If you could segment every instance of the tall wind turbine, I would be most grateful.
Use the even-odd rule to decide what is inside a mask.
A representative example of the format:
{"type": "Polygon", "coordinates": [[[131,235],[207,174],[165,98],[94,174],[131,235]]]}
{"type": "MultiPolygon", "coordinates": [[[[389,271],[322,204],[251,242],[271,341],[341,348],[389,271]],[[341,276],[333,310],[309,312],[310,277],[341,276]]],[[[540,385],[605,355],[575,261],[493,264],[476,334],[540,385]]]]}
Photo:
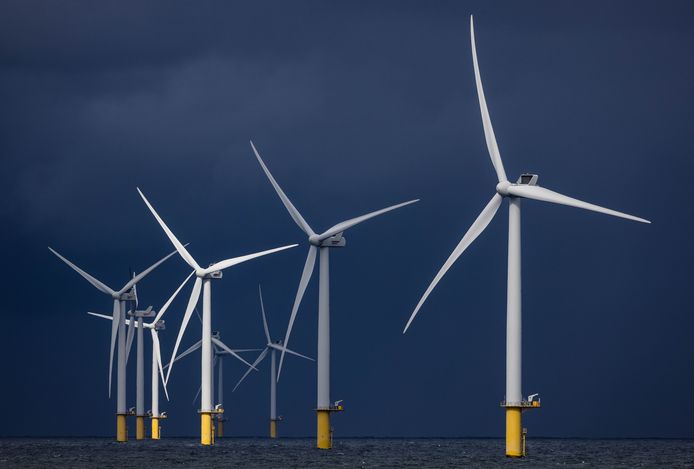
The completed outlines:
{"type": "MultiPolygon", "coordinates": [[[[162,318],[169,307],[180,291],[195,272],[191,272],[166,302],[158,313],[150,307],[143,311],[134,310],[128,313],[133,317],[127,320],[128,330],[137,329],[137,359],[136,382],[136,439],[140,440],[145,439],[144,420],[145,416],[144,391],[144,329],[150,329],[152,344],[152,360],[151,389],[152,407],[149,415],[152,421],[151,439],[160,439],[160,429],[159,420],[166,417],[159,412],[159,390],[158,371],[164,386],[164,390],[168,401],[168,393],[164,379],[158,331],[165,329],[165,322],[162,318]],[[143,317],[155,317],[150,323],[143,323],[143,317]]],[[[92,312],[88,312],[89,315],[114,321],[111,316],[92,312]]]]}
{"type": "Polygon", "coordinates": [[[297,244],[290,245],[242,256],[228,259],[212,264],[207,268],[202,268],[170,230],[138,187],[139,194],[181,256],[195,272],[196,278],[175,345],[166,378],[168,382],[179,345],[191,315],[198,301],[202,287],[203,293],[203,313],[201,341],[202,354],[201,373],[201,445],[213,445],[212,422],[212,415],[215,411],[212,401],[212,349],[211,326],[212,322],[211,299],[211,279],[222,279],[222,270],[255,258],[297,246],[297,244]]]}
{"type": "Polygon", "coordinates": [[[125,325],[126,301],[135,301],[135,296],[133,290],[138,282],[177,252],[175,251],[166,256],[132,278],[117,292],[81,269],[54,250],[48,247],[50,251],[77,272],[98,290],[112,297],[113,301],[113,320],[111,332],[109,367],[109,399],[111,395],[112,367],[116,338],[118,338],[117,381],[117,422],[116,439],[120,442],[127,442],[127,433],[126,418],[128,414],[126,400],[126,344],[125,325]]]}
{"type": "MultiPolygon", "coordinates": [[[[277,373],[277,362],[276,355],[278,351],[288,353],[312,361],[316,360],[291,350],[284,346],[282,340],[272,340],[270,335],[267,318],[265,313],[261,287],[259,286],[259,293],[262,319],[264,331],[267,342],[265,347],[253,364],[254,368],[259,365],[269,352],[271,357],[270,378],[270,438],[277,438],[277,423],[280,419],[277,415],[277,407],[276,403],[278,374],[277,373]]],[[[232,392],[234,392],[252,370],[250,367],[237,383],[232,392]]]]}
{"type": "Polygon", "coordinates": [[[644,223],[651,223],[647,220],[578,200],[541,187],[537,184],[538,176],[533,174],[522,174],[516,183],[509,182],[504,169],[488,110],[480,76],[476,50],[473,20],[471,15],[470,22],[471,48],[478,96],[486,143],[498,181],[494,195],[455,248],[424,293],[408,321],[403,332],[406,332],[428,296],[452,265],[472,242],[481,234],[491,221],[505,198],[509,200],[507,306],[506,396],[502,406],[506,407],[506,455],[515,457],[523,456],[521,413],[524,408],[538,407],[538,403],[534,403],[532,398],[523,399],[521,385],[521,221],[521,199],[531,199],[584,209],[644,223]]]}
{"type": "MultiPolygon", "coordinates": [[[[343,233],[348,229],[371,218],[416,202],[417,199],[398,204],[338,223],[321,234],[316,234],[285,194],[268,169],[252,142],[249,142],[258,161],[293,220],[308,237],[309,249],[296,295],[284,341],[284,347],[288,346],[290,334],[304,293],[311,278],[317,253],[320,252],[318,331],[317,375],[317,448],[328,449],[332,447],[332,431],[330,423],[330,412],[342,410],[342,406],[332,405],[330,398],[330,322],[329,299],[329,252],[331,248],[344,247],[346,243],[343,233]]],[[[280,357],[278,373],[278,380],[281,373],[285,350],[283,350],[280,357]]]]}

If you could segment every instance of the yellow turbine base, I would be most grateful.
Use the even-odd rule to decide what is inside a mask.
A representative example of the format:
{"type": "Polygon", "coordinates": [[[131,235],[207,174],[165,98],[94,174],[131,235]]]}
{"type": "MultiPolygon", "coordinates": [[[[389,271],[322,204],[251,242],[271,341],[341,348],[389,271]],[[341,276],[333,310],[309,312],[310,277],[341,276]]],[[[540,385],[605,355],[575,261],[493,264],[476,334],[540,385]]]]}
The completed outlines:
{"type": "Polygon", "coordinates": [[[224,437],[224,424],[222,420],[218,420],[217,425],[217,437],[224,437]]]}
{"type": "Polygon", "coordinates": [[[150,420],[152,420],[151,437],[154,441],[160,439],[160,432],[159,419],[155,417],[154,417],[150,420]]]}
{"type": "Polygon", "coordinates": [[[332,446],[332,437],[330,423],[330,410],[317,410],[317,448],[322,449],[330,449],[332,446]]]}
{"type": "Polygon", "coordinates": [[[506,407],[506,456],[511,457],[524,457],[522,443],[522,430],[521,415],[522,409],[519,407],[506,407]]]}
{"type": "Polygon", "coordinates": [[[277,421],[275,420],[271,420],[270,423],[270,438],[274,439],[277,438],[277,421]]]}
{"type": "Polygon", "coordinates": [[[121,442],[126,442],[128,438],[127,431],[126,418],[126,414],[117,414],[117,428],[116,441],[121,442]]]}
{"type": "Polygon", "coordinates": [[[212,421],[212,416],[210,412],[201,412],[201,444],[206,446],[214,444],[214,431],[212,421]]]}
{"type": "Polygon", "coordinates": [[[136,440],[144,440],[145,438],[145,425],[144,416],[137,416],[136,419],[136,440]]]}

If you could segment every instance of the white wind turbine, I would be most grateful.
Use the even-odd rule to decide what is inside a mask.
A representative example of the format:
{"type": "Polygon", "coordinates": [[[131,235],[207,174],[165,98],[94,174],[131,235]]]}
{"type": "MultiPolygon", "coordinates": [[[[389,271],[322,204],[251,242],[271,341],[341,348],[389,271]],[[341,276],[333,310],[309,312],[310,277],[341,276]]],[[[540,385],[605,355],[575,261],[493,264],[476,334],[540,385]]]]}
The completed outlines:
{"type": "Polygon", "coordinates": [[[138,187],[139,194],[181,256],[195,272],[196,278],[175,345],[166,379],[167,384],[172,370],[176,354],[187,325],[200,296],[201,287],[203,291],[203,312],[201,342],[202,353],[201,374],[201,442],[204,446],[213,444],[212,425],[212,414],[216,412],[213,407],[211,382],[212,360],[212,348],[211,327],[212,322],[211,299],[211,279],[222,279],[222,270],[255,258],[297,246],[297,244],[290,245],[242,256],[228,259],[212,264],[207,268],[202,268],[170,230],[143,194],[138,187]]]}
{"type": "MultiPolygon", "coordinates": [[[[252,142],[249,142],[258,161],[293,220],[308,237],[309,249],[296,295],[284,341],[284,347],[288,346],[290,334],[304,293],[311,278],[318,249],[320,253],[318,331],[317,378],[317,448],[330,449],[332,444],[330,413],[337,410],[342,410],[341,406],[332,405],[330,399],[330,322],[329,299],[329,248],[344,247],[346,243],[343,232],[356,225],[374,217],[418,201],[417,199],[395,205],[338,223],[321,234],[316,234],[284,193],[266,166],[252,142]]],[[[280,357],[278,374],[279,379],[285,353],[284,349],[280,357]]]]}
{"type": "MultiPolygon", "coordinates": [[[[129,331],[137,328],[137,358],[136,393],[137,439],[144,439],[144,418],[145,414],[144,393],[144,343],[143,337],[144,329],[149,329],[152,341],[152,358],[151,391],[152,406],[150,416],[152,422],[151,439],[160,439],[160,429],[159,420],[166,417],[159,410],[159,388],[158,371],[164,386],[164,390],[167,400],[169,399],[163,372],[160,344],[157,332],[165,329],[165,322],[162,318],[175,298],[194,273],[193,271],[175,291],[158,312],[153,311],[151,306],[144,311],[131,311],[132,319],[126,320],[129,331]],[[150,323],[143,323],[143,317],[155,317],[150,323]]],[[[113,321],[111,316],[92,312],[88,312],[90,315],[113,321]]],[[[131,344],[127,344],[128,351],[131,344]]]]}
{"type": "Polygon", "coordinates": [[[578,200],[549,190],[537,185],[538,176],[533,174],[522,174],[516,183],[509,182],[504,169],[488,110],[480,76],[476,50],[473,20],[471,15],[470,22],[470,31],[472,54],[476,84],[486,143],[498,180],[495,194],[468,230],[434,278],[422,296],[402,332],[406,332],[428,296],[452,265],[472,242],[479,236],[492,220],[505,197],[509,200],[507,303],[506,393],[503,405],[506,409],[506,455],[511,456],[523,456],[522,439],[521,412],[523,408],[539,406],[539,402],[530,399],[523,400],[521,386],[521,254],[520,213],[521,199],[531,199],[584,209],[644,223],[651,223],[647,220],[578,200]]]}
{"type": "MultiPolygon", "coordinates": [[[[259,284],[259,293],[262,319],[264,331],[267,342],[265,347],[253,364],[253,367],[257,367],[267,355],[269,351],[271,357],[270,376],[270,438],[277,438],[277,422],[282,418],[278,418],[276,401],[277,393],[277,362],[276,355],[278,351],[287,353],[312,361],[316,360],[291,350],[284,346],[282,340],[272,341],[270,334],[264,306],[261,288],[259,284]]],[[[253,369],[250,367],[237,383],[232,391],[233,393],[253,369]]]]}
{"type": "Polygon", "coordinates": [[[136,284],[177,252],[175,251],[166,256],[132,278],[117,292],[81,269],[54,250],[48,247],[50,251],[77,272],[98,290],[112,297],[113,301],[113,320],[111,332],[109,367],[109,399],[111,395],[112,368],[115,345],[118,337],[117,377],[117,424],[116,439],[120,442],[127,441],[126,417],[128,414],[126,406],[126,346],[125,325],[126,301],[135,301],[135,296],[133,290],[136,284]]]}
{"type": "MultiPolygon", "coordinates": [[[[211,399],[214,404],[215,398],[214,392],[215,374],[215,367],[217,370],[217,403],[214,407],[217,412],[217,423],[216,428],[218,437],[223,437],[224,428],[223,423],[225,420],[223,416],[224,411],[223,394],[223,357],[230,354],[247,365],[250,365],[236,354],[238,353],[260,351],[260,349],[232,349],[223,343],[219,331],[214,331],[211,336],[214,357],[212,361],[211,378],[211,399]]],[[[177,356],[174,360],[175,363],[201,348],[202,342],[203,341],[199,340],[177,356]]],[[[194,403],[197,399],[201,392],[201,387],[199,387],[193,399],[194,403]]],[[[201,324],[203,319],[198,314],[201,324]]],[[[170,365],[165,365],[165,370],[170,365]]]]}

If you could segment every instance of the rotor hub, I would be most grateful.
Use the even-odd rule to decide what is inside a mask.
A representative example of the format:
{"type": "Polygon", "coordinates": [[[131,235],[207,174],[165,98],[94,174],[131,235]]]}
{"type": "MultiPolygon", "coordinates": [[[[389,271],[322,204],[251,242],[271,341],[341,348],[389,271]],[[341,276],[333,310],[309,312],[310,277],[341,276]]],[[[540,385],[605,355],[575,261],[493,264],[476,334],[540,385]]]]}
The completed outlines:
{"type": "Polygon", "coordinates": [[[503,182],[499,182],[496,186],[496,192],[500,195],[504,197],[509,196],[508,189],[511,185],[511,183],[507,181],[501,181],[503,182]]]}

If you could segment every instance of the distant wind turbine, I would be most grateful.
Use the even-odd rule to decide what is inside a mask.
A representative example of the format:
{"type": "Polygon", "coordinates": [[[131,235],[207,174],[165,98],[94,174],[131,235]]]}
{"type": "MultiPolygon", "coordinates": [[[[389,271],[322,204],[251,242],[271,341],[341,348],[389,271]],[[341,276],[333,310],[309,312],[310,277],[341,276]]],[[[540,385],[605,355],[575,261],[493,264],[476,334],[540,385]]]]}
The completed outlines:
{"type": "Polygon", "coordinates": [[[117,422],[116,439],[120,442],[127,442],[127,435],[126,416],[128,416],[126,398],[126,340],[125,329],[126,301],[135,301],[135,296],[133,290],[138,282],[177,252],[175,251],[166,256],[132,278],[117,292],[81,269],[54,250],[48,246],[49,250],[84,278],[97,289],[113,298],[113,320],[111,332],[109,367],[109,399],[111,395],[112,368],[115,345],[118,337],[117,381],[117,422]]]}
{"type": "MultiPolygon", "coordinates": [[[[213,445],[214,437],[212,430],[212,414],[215,413],[212,400],[212,340],[211,279],[221,279],[223,270],[246,261],[277,252],[297,246],[297,244],[290,245],[220,261],[212,264],[207,268],[202,268],[171,231],[138,187],[139,194],[167,236],[188,265],[195,270],[196,278],[177,338],[166,378],[167,383],[172,370],[177,351],[190,318],[197,303],[202,289],[203,299],[203,310],[201,342],[202,353],[201,374],[201,445],[213,445]]],[[[245,362],[242,357],[236,357],[245,362]]]]}
{"type": "MultiPolygon", "coordinates": [[[[248,363],[237,355],[239,353],[260,351],[262,349],[232,349],[221,341],[221,335],[219,331],[213,331],[211,336],[213,353],[213,357],[210,375],[211,375],[211,399],[214,404],[215,400],[214,386],[215,380],[215,367],[217,370],[217,392],[215,409],[217,413],[216,419],[217,425],[216,424],[217,437],[224,437],[224,413],[225,411],[223,399],[223,359],[226,355],[230,355],[247,365],[250,370],[253,370],[248,363]]],[[[178,355],[173,362],[177,362],[201,348],[202,344],[200,340],[178,355]]],[[[201,387],[199,387],[193,399],[194,404],[200,395],[201,391],[201,387]]],[[[201,324],[203,319],[198,314],[201,324]]],[[[167,369],[170,365],[166,365],[163,369],[167,369]]],[[[195,309],[196,314],[198,309],[195,309]]]]}
{"type": "MultiPolygon", "coordinates": [[[[145,438],[144,425],[145,413],[144,408],[144,350],[143,337],[144,329],[149,329],[152,341],[152,359],[151,392],[152,406],[150,414],[152,420],[151,439],[160,439],[160,429],[159,420],[166,417],[159,410],[159,386],[158,373],[161,377],[167,399],[169,398],[164,378],[158,332],[165,329],[165,322],[162,318],[175,298],[195,272],[191,272],[161,308],[158,313],[152,310],[151,306],[144,311],[131,311],[130,313],[133,318],[126,320],[129,331],[137,328],[137,362],[136,385],[136,438],[140,440],[145,438]],[[143,317],[155,317],[150,323],[143,323],[143,317]]],[[[91,312],[87,313],[93,316],[113,321],[112,316],[91,312]]]]}
{"type": "MultiPolygon", "coordinates": [[[[320,252],[318,331],[317,375],[317,448],[328,449],[332,447],[330,412],[341,410],[341,406],[332,405],[330,398],[330,322],[329,299],[329,252],[331,248],[344,247],[346,243],[343,233],[350,228],[372,218],[416,202],[417,199],[398,204],[341,222],[320,234],[316,234],[289,199],[274,178],[260,156],[254,144],[250,142],[252,148],[259,163],[293,220],[308,237],[309,249],[293,306],[283,344],[287,347],[294,322],[304,293],[310,280],[314,267],[317,253],[320,252]]],[[[286,350],[282,350],[280,358],[277,379],[279,379],[286,350]]]]}
{"type": "MultiPolygon", "coordinates": [[[[262,318],[264,331],[267,342],[265,347],[253,364],[255,368],[262,362],[269,352],[271,357],[270,378],[270,438],[277,438],[277,422],[282,419],[277,416],[277,364],[276,355],[278,351],[288,353],[311,361],[315,361],[314,359],[298,353],[285,347],[282,340],[272,340],[270,335],[267,318],[265,313],[261,287],[259,286],[259,294],[262,318]]],[[[252,370],[250,367],[237,383],[232,392],[234,392],[252,370]]]]}

